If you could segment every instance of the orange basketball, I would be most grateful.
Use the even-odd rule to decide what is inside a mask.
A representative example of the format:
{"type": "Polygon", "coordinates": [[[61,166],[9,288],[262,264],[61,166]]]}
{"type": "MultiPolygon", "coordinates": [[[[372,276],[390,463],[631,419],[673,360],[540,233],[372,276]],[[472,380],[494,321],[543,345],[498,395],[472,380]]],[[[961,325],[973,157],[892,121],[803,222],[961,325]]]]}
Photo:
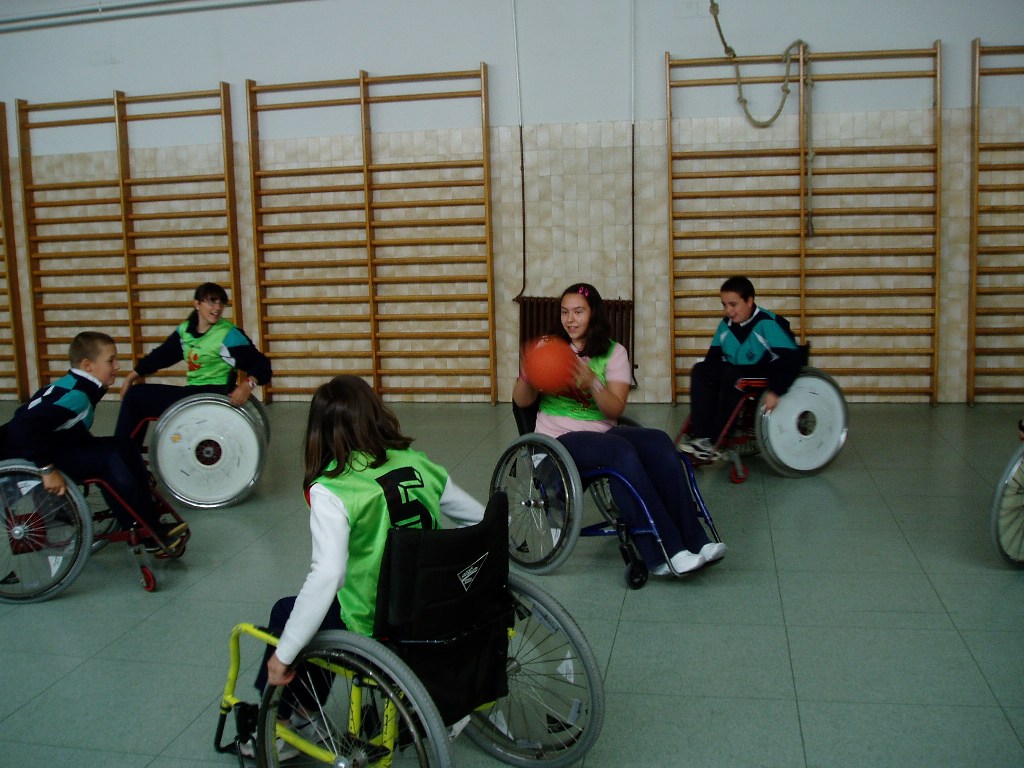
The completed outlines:
{"type": "Polygon", "coordinates": [[[528,343],[524,353],[524,369],[529,383],[540,391],[556,392],[569,388],[574,382],[577,357],[567,342],[558,337],[546,336],[528,343]]]}

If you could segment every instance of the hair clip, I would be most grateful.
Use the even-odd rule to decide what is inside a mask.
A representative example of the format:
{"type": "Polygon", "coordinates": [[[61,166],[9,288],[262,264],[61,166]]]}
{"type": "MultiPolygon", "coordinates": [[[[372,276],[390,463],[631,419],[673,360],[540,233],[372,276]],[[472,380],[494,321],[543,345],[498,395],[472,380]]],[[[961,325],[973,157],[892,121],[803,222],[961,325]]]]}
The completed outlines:
{"type": "Polygon", "coordinates": [[[587,286],[580,285],[577,292],[585,297],[589,298],[589,290],[587,286]]]}

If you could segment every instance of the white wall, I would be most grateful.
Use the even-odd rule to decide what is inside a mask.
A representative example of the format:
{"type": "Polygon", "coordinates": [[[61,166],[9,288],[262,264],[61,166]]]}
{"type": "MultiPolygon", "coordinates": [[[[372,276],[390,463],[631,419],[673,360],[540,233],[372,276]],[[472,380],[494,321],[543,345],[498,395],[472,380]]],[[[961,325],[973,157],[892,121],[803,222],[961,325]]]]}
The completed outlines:
{"type": "MultiPolygon", "coordinates": [[[[0,33],[0,99],[8,103],[13,127],[13,101],[20,97],[33,103],[107,97],[114,89],[135,95],[207,89],[224,80],[240,91],[245,78],[268,83],[353,77],[362,68],[375,75],[474,68],[482,61],[489,65],[492,126],[658,119],[664,117],[664,52],[677,57],[718,56],[723,51],[705,0],[300,0],[277,3],[0,33]]],[[[795,39],[805,40],[812,51],[870,50],[930,47],[937,39],[943,42],[943,106],[952,109],[968,106],[970,98],[970,44],[977,37],[986,45],[1020,44],[1024,36],[1023,0],[979,0],[968,5],[961,0],[849,0],[841,3],[800,0],[720,0],[720,18],[727,40],[738,54],[780,54],[795,39]]],[[[56,8],[84,8],[85,0],[2,0],[0,20],[56,8]]],[[[753,111],[767,115],[775,109],[776,91],[752,98],[753,111]]],[[[857,110],[857,93],[832,109],[857,110]]],[[[739,107],[732,102],[713,106],[726,118],[739,107]]],[[[244,127],[244,111],[236,109],[239,136],[244,127]]],[[[118,0],[106,0],[104,8],[117,8],[118,0]]],[[[1009,94],[1007,103],[1020,103],[1019,95],[1009,94]]],[[[309,135],[319,135],[315,125],[309,125],[309,135]]]]}

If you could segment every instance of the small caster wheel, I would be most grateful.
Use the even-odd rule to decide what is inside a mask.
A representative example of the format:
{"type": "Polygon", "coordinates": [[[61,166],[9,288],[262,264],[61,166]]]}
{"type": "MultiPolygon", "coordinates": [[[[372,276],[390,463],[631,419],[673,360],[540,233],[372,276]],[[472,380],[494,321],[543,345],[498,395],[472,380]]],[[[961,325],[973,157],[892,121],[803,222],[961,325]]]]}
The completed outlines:
{"type": "Polygon", "coordinates": [[[735,465],[730,468],[730,481],[735,484],[740,484],[746,481],[749,476],[749,469],[744,465],[738,468],[735,465]]]}
{"type": "Polygon", "coordinates": [[[629,564],[626,569],[626,576],[627,584],[630,589],[636,590],[642,588],[647,582],[649,575],[649,570],[646,563],[640,562],[629,564]]]}
{"type": "Polygon", "coordinates": [[[147,592],[155,592],[157,584],[156,578],[151,569],[147,566],[140,566],[142,587],[147,592]]]}

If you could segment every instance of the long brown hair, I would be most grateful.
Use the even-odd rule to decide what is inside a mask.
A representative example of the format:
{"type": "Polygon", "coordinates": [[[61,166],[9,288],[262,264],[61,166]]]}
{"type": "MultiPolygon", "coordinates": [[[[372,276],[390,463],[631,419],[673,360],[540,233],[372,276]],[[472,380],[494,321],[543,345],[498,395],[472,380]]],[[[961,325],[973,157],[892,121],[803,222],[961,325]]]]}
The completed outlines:
{"type": "Polygon", "coordinates": [[[387,449],[406,449],[414,439],[403,434],[398,419],[364,380],[358,376],[342,374],[321,385],[315,392],[310,405],[305,441],[305,463],[303,487],[308,489],[321,474],[333,477],[345,471],[354,452],[363,452],[373,457],[369,466],[376,467],[386,462],[387,449]],[[335,459],[338,465],[327,473],[327,468],[335,459]]]}
{"type": "MultiPolygon", "coordinates": [[[[576,283],[563,290],[559,301],[569,294],[580,294],[587,303],[591,311],[584,348],[580,353],[585,357],[593,357],[601,355],[608,351],[611,341],[610,337],[611,325],[605,309],[603,300],[599,292],[593,285],[586,283],[576,283]]],[[[553,333],[566,341],[570,341],[568,334],[560,322],[553,333]]]]}

